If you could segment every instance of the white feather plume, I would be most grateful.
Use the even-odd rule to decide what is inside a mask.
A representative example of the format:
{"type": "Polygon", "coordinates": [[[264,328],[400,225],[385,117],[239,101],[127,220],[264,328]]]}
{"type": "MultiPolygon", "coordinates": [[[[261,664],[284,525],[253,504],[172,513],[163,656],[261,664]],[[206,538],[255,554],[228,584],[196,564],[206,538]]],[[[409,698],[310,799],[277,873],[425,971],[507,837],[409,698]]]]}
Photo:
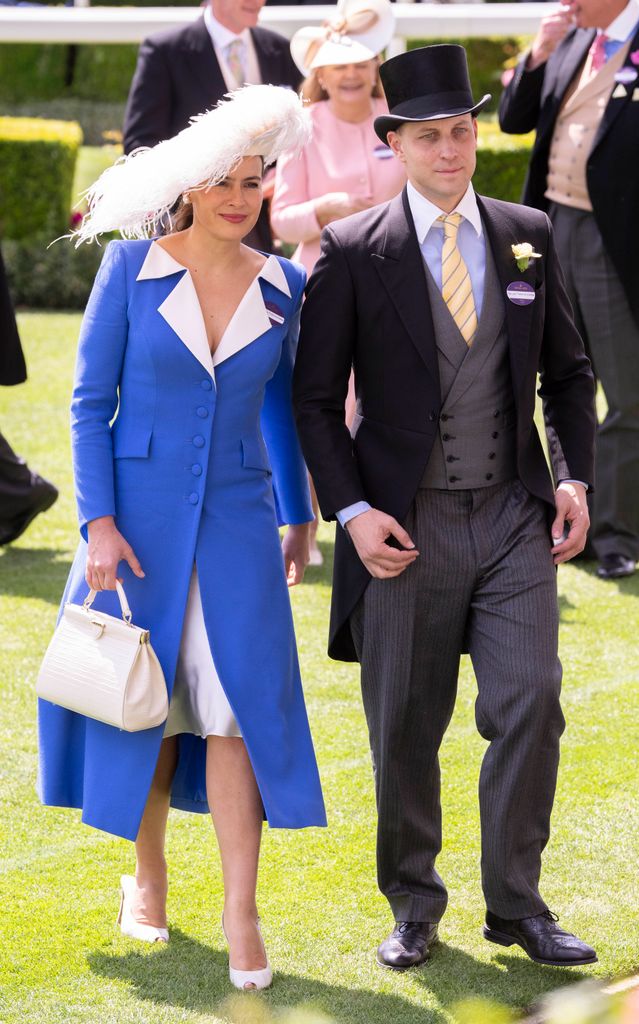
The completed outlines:
{"type": "Polygon", "coordinates": [[[299,151],[308,142],[312,130],[310,118],[300,99],[292,90],[272,85],[249,85],[227,95],[215,108],[191,119],[190,125],[174,137],[149,148],[140,148],[108,168],[86,192],[89,208],[78,231],[73,234],[77,244],[93,240],[100,234],[117,230],[127,238],[145,238],[153,234],[161,218],[169,212],[180,195],[186,190],[204,184],[210,185],[223,180],[244,156],[261,155],[267,165],[275,162],[287,150],[299,151]]]}

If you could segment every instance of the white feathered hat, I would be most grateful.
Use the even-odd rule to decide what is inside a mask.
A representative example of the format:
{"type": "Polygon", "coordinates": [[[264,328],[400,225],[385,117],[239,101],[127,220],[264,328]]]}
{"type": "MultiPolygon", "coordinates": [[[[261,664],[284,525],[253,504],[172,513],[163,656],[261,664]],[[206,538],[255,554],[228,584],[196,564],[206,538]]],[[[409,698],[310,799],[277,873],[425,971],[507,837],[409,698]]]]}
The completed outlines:
{"type": "Polygon", "coordinates": [[[290,89],[268,85],[248,85],[228,95],[212,110],[192,118],[190,124],[177,135],[150,148],[140,148],[108,168],[86,192],[89,208],[80,228],[73,235],[77,244],[95,239],[98,235],[117,230],[126,238],[144,238],[153,233],[162,217],[172,209],[179,196],[186,190],[212,185],[223,180],[244,156],[261,155],[266,165],[274,163],[285,150],[300,150],[308,141],[312,130],[310,119],[299,97],[290,89]]]}
{"type": "Polygon", "coordinates": [[[389,0],[338,0],[335,14],[321,26],[304,27],[296,32],[290,43],[291,54],[300,71],[306,76],[313,70],[322,66],[358,63],[370,60],[376,56],[390,43],[395,28],[395,18],[389,0]]]}

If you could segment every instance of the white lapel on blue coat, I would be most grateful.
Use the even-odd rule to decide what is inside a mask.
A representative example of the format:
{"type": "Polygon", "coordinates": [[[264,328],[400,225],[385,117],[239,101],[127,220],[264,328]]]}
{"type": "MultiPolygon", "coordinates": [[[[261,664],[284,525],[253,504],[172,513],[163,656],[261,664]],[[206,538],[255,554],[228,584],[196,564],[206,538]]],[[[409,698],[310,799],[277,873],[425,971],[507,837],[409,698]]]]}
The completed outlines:
{"type": "Polygon", "coordinates": [[[213,363],[215,367],[254,341],[273,326],[265,304],[259,280],[264,279],[290,298],[291,294],[287,279],[277,257],[271,254],[245,293],[225,331],[213,356],[213,363]]]}
{"type": "Polygon", "coordinates": [[[271,328],[272,324],[261,292],[260,279],[264,279],[290,298],[291,294],[286,276],[277,258],[272,255],[268,257],[264,265],[245,293],[231,319],[217,348],[212,357],[200,305],[190,272],[170,255],[162,246],[152,242],[136,280],[158,279],[179,272],[183,275],[169,294],[158,308],[158,312],[209,374],[214,378],[214,367],[254,341],[271,328]]]}
{"type": "Polygon", "coordinates": [[[214,368],[201,309],[190,272],[170,255],[162,246],[152,242],[136,280],[158,279],[179,272],[184,274],[158,308],[158,312],[207,372],[214,378],[214,368]]]}

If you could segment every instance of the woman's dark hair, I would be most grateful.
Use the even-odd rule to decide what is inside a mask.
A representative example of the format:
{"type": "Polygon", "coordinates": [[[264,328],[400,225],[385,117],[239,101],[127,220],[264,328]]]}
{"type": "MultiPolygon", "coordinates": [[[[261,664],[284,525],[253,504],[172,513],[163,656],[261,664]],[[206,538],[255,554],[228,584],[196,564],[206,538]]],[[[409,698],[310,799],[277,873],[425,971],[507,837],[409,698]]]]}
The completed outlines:
{"type": "Polygon", "coordinates": [[[172,231],[179,232],[185,230],[193,224],[193,208],[191,203],[185,203],[182,196],[180,196],[175,211],[171,216],[172,224],[172,231]]]}

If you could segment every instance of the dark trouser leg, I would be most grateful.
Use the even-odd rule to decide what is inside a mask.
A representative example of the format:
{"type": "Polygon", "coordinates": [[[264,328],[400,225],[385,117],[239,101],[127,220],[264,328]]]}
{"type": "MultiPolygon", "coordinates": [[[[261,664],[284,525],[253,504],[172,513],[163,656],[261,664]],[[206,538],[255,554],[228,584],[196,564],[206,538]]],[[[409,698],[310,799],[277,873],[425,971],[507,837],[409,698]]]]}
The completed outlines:
{"type": "Polygon", "coordinates": [[[476,715],[478,730],[489,743],[482,765],[479,788],[482,835],[482,881],[488,909],[503,918],[514,919],[540,914],[546,907],[538,891],[542,852],[547,842],[559,760],[559,740],[565,724],[560,706],[561,668],[557,653],[558,613],[555,570],[550,552],[547,508],[518,482],[494,497],[477,490],[473,522],[480,572],[469,619],[469,648],[478,684],[476,715]]]}
{"type": "Polygon", "coordinates": [[[52,505],[57,497],[57,491],[54,486],[30,470],[24,461],[12,449],[4,437],[0,433],[0,544],[8,543],[20,534],[36,514],[52,505]]]}
{"type": "Polygon", "coordinates": [[[576,307],[578,325],[585,333],[597,376],[601,382],[608,406],[608,413],[598,429],[596,452],[596,489],[594,494],[590,539],[600,560],[607,554],[619,554],[634,560],[639,559],[639,328],[631,313],[625,293],[604,247],[600,233],[592,214],[555,205],[551,209],[559,257],[568,279],[570,299],[576,307]]]}
{"type": "Polygon", "coordinates": [[[445,887],[434,866],[441,847],[440,779],[438,751],[454,707],[460,653],[475,573],[469,529],[468,505],[470,492],[447,492],[420,490],[405,525],[421,553],[415,564],[394,580],[371,580],[351,622],[362,671],[362,691],[373,757],[378,813],[378,885],[389,901],[396,920],[438,922],[448,902],[445,887]]]}

